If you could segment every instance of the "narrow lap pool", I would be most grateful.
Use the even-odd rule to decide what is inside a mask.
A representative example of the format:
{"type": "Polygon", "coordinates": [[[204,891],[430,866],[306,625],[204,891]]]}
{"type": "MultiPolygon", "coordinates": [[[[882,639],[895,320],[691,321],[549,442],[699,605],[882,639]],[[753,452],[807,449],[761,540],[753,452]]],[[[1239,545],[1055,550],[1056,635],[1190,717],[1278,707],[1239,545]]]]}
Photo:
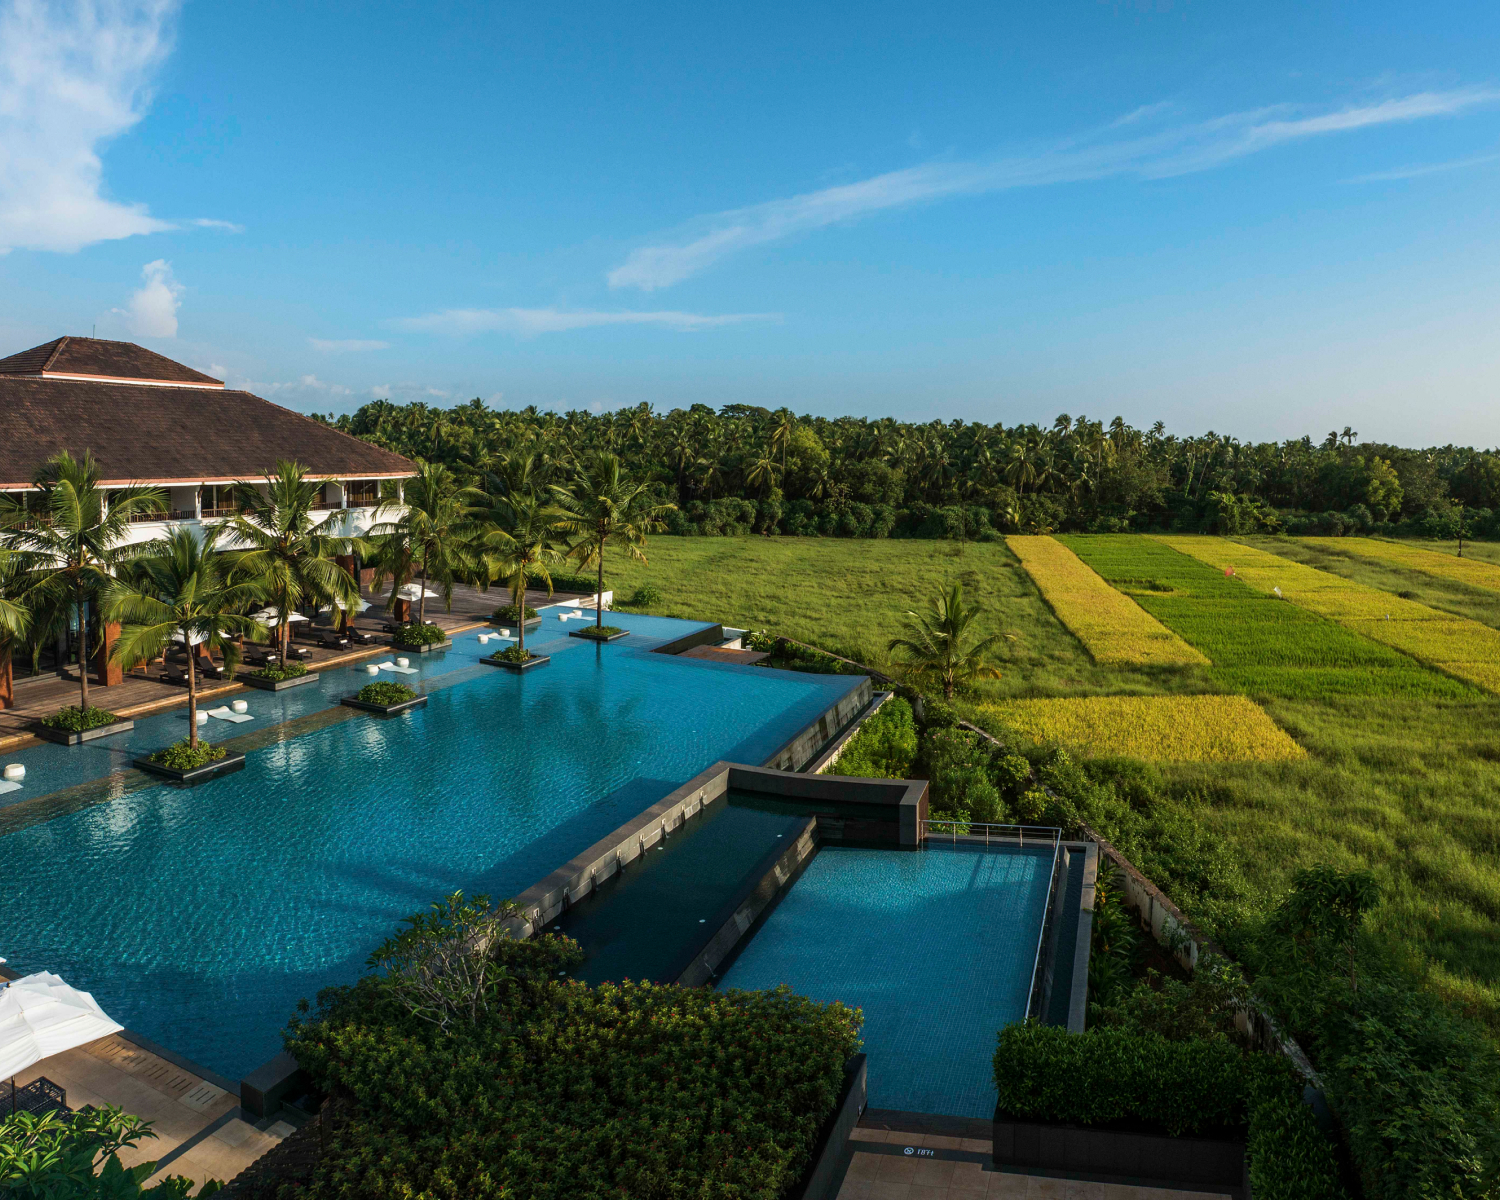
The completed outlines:
{"type": "Polygon", "coordinates": [[[921,852],[824,846],[723,975],[720,988],[766,989],[786,983],[796,992],[821,1001],[839,1001],[864,1009],[864,1047],[869,1057],[869,1104],[878,1108],[973,1117],[990,1117],[995,1101],[991,1063],[998,1029],[1025,1016],[1036,948],[1045,914],[1054,850],[999,849],[933,844],[921,852]]]}
{"type": "Polygon", "coordinates": [[[245,770],[191,789],[157,785],[127,767],[130,753],[155,748],[183,735],[183,719],[172,713],[143,721],[129,734],[77,749],[44,746],[5,758],[28,764],[27,787],[0,800],[0,951],[20,972],[49,969],[90,992],[125,1026],[234,1079],[279,1050],[279,1032],[300,998],[357,976],[367,955],[401,917],[455,888],[507,898],[720,758],[759,764],[856,685],[853,678],[798,675],[650,654],[649,648],[700,626],[621,613],[609,618],[634,634],[629,641],[602,647],[565,637],[553,614],[527,643],[554,656],[549,666],[518,676],[477,663],[492,650],[467,633],[446,654],[411,659],[431,697],[427,707],[387,721],[331,707],[369,678],[355,668],[330,671],[317,684],[277,694],[246,692],[255,723],[211,727],[210,738],[243,737],[251,748],[245,770]]]}

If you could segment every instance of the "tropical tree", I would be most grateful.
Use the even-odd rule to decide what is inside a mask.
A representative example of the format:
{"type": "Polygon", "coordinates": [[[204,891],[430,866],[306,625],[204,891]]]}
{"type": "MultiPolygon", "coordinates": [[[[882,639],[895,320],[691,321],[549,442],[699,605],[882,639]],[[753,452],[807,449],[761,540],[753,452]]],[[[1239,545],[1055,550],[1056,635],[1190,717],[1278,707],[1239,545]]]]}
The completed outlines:
{"type": "Polygon", "coordinates": [[[7,497],[0,508],[6,550],[25,555],[37,574],[36,584],[27,590],[31,609],[43,616],[40,624],[50,631],[60,628],[70,615],[76,620],[81,709],[88,710],[89,606],[112,584],[114,572],[137,551],[126,542],[132,515],[138,512],[157,512],[166,505],[165,493],[155,488],[129,487],[108,492],[100,486],[98,468],[89,452],[80,461],[63,451],[41,464],[32,482],[42,493],[34,511],[7,497]]]}
{"type": "Polygon", "coordinates": [[[341,514],[335,512],[320,522],[314,520],[313,510],[321,495],[323,483],[305,478],[305,467],[282,459],[265,479],[265,492],[253,483],[238,480],[233,487],[238,512],[223,524],[231,540],[246,548],[235,551],[234,565],[237,575],[258,580],[269,605],[278,615],[276,630],[278,651],[284,662],[289,637],[288,617],[301,603],[339,601],[350,612],[359,600],[358,583],[333,556],[350,552],[354,540],[340,533],[341,514]]]}
{"type": "Polygon", "coordinates": [[[187,655],[189,744],[197,749],[197,683],[194,657],[198,646],[220,651],[231,676],[239,661],[239,646],[230,638],[247,636],[260,641],[269,635],[265,626],[246,614],[265,600],[264,581],[253,576],[236,578],[233,568],[235,556],[218,548],[223,526],[210,526],[201,540],[191,529],[181,528],[141,547],[142,553],[126,564],[103,598],[107,618],[123,623],[112,654],[125,669],[160,656],[174,640],[181,640],[187,655]]]}
{"type": "MultiPolygon", "coordinates": [[[[558,506],[567,515],[565,529],[578,537],[570,552],[584,569],[597,568],[596,598],[603,594],[605,548],[612,543],[618,545],[631,559],[646,563],[645,548],[647,535],[665,528],[664,516],[676,506],[653,502],[646,483],[629,480],[617,455],[602,453],[595,455],[572,490],[555,489],[558,506]]],[[[603,599],[596,604],[596,626],[602,627],[603,599]]]]}
{"type": "Polygon", "coordinates": [[[417,474],[405,481],[400,498],[391,487],[374,515],[378,518],[385,511],[395,517],[372,526],[367,535],[376,549],[370,560],[375,569],[375,591],[388,573],[393,581],[388,606],[394,602],[400,588],[419,576],[418,622],[425,624],[425,605],[429,582],[437,584],[446,609],[450,609],[454,582],[471,576],[479,560],[472,544],[481,527],[471,514],[474,504],[485,499],[482,492],[460,486],[454,473],[442,463],[420,462],[417,474]]]}
{"type": "Polygon", "coordinates": [[[487,569],[480,579],[500,578],[509,587],[519,626],[518,647],[525,654],[525,595],[529,581],[537,580],[545,584],[550,596],[552,589],[550,568],[564,562],[565,540],[571,514],[532,489],[487,496],[483,506],[476,509],[473,515],[484,527],[475,544],[487,569]]]}
{"type": "Polygon", "coordinates": [[[937,595],[927,614],[907,613],[906,636],[892,639],[887,646],[887,651],[901,654],[900,663],[912,677],[940,682],[946,700],[952,700],[957,685],[982,677],[994,678],[1001,674],[992,661],[995,649],[1003,639],[997,634],[970,641],[969,630],[984,610],[979,606],[964,603],[961,584],[955,582],[937,595]]]}
{"type": "Polygon", "coordinates": [[[33,555],[0,549],[0,693],[7,697],[12,694],[13,680],[12,658],[16,645],[28,636],[34,620],[27,601],[39,578],[33,555]]]}

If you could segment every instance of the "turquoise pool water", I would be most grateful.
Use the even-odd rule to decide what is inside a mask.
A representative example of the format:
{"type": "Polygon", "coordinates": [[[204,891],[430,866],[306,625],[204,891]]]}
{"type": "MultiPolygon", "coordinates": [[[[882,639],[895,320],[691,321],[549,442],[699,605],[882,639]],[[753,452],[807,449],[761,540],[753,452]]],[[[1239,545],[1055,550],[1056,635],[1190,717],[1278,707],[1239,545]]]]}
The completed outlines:
{"type": "Polygon", "coordinates": [[[701,626],[622,613],[611,615],[633,638],[605,647],[570,639],[550,611],[528,645],[552,656],[551,664],[519,676],[477,662],[496,648],[466,633],[444,654],[410,657],[430,698],[427,707],[386,721],[333,705],[370,678],[358,667],[330,671],[316,684],[279,693],[243,692],[255,721],[237,726],[210,721],[210,738],[251,742],[246,769],[192,789],[163,786],[127,768],[130,755],[182,737],[186,720],[176,713],[150,718],[125,735],[77,748],[43,746],[4,758],[28,766],[27,786],[0,799],[0,951],[17,971],[51,970],[92,993],[125,1026],[234,1079],[280,1050],[279,1032],[299,999],[358,975],[369,952],[404,916],[454,888],[506,897],[515,894],[719,758],[759,764],[857,683],[849,678],[790,674],[651,654],[648,649],[701,626]]]}
{"type": "Polygon", "coordinates": [[[998,1029],[1024,1017],[1051,874],[1053,850],[993,850],[936,844],[921,852],[823,847],[724,975],[720,988],[766,989],[787,983],[796,992],[824,1002],[837,1000],[864,1009],[864,1048],[869,1057],[869,1103],[874,1108],[984,1118],[994,1113],[992,1061],[998,1029]]]}

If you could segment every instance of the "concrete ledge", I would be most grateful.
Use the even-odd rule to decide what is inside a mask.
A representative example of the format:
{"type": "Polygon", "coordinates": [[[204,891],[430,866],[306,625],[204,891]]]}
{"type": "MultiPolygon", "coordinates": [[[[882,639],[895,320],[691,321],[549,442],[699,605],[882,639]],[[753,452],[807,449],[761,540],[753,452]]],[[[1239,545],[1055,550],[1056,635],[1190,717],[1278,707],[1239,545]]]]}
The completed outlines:
{"type": "Polygon", "coordinates": [[[1072,971],[1067,1027],[1070,1032],[1083,1033],[1086,1027],[1088,988],[1088,967],[1091,950],[1092,920],[1095,906],[1099,852],[1097,843],[1087,842],[1084,850],[1085,856],[1083,886],[1077,916],[1077,934],[1072,971]]]}
{"type": "Polygon", "coordinates": [[[522,672],[546,665],[550,662],[550,655],[534,655],[523,662],[513,662],[501,659],[495,656],[485,657],[479,660],[482,664],[499,667],[517,673],[522,672]]]}
{"type": "Polygon", "coordinates": [[[234,682],[256,689],[276,692],[317,682],[320,676],[316,670],[310,669],[306,674],[285,679],[273,681],[248,675],[236,676],[234,682]]]}
{"type": "Polygon", "coordinates": [[[450,638],[441,642],[435,643],[428,643],[418,646],[405,646],[393,641],[391,648],[392,654],[415,654],[422,655],[442,651],[452,647],[454,641],[450,638]]]}
{"type": "Polygon", "coordinates": [[[408,710],[425,706],[428,698],[425,694],[392,704],[381,704],[360,700],[356,694],[340,698],[340,705],[382,716],[392,716],[408,710]]]}
{"type": "Polygon", "coordinates": [[[836,764],[844,750],[866,721],[876,713],[895,693],[887,691],[875,691],[871,701],[817,756],[805,769],[809,773],[815,774],[824,772],[836,764]]]}
{"type": "Polygon", "coordinates": [[[606,637],[598,637],[585,630],[575,630],[568,633],[568,637],[599,644],[607,644],[620,641],[630,636],[630,631],[626,630],[606,637]]]}
{"type": "Polygon", "coordinates": [[[684,636],[656,647],[653,652],[663,654],[676,655],[701,645],[717,645],[725,640],[723,624],[715,624],[701,630],[695,631],[684,636]]]}
{"type": "Polygon", "coordinates": [[[34,728],[35,735],[44,741],[62,745],[76,745],[127,731],[133,728],[134,720],[124,719],[83,731],[75,731],[53,728],[39,722],[34,728]]]}
{"type": "Polygon", "coordinates": [[[894,806],[899,845],[915,847],[919,844],[918,832],[928,813],[928,784],[926,780],[882,780],[824,774],[815,775],[731,764],[729,786],[802,800],[834,805],[855,803],[894,806]]]}
{"type": "Polygon", "coordinates": [[[152,761],[147,757],[133,758],[133,766],[145,772],[190,785],[205,782],[219,776],[237,771],[245,767],[246,755],[230,753],[223,758],[186,771],[182,771],[152,761]]]}
{"type": "Polygon", "coordinates": [[[817,757],[821,750],[854,721],[873,699],[874,691],[870,677],[860,677],[856,685],[815,721],[787,742],[765,761],[765,766],[787,771],[801,771],[817,757]]]}

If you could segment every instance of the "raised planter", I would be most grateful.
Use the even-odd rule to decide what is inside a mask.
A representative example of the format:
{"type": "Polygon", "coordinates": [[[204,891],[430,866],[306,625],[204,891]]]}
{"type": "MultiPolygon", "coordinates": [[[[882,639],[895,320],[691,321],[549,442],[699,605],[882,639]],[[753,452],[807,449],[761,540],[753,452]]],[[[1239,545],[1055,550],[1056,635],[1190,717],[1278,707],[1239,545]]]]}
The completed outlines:
{"type": "Polygon", "coordinates": [[[845,1168],[849,1139],[867,1105],[867,1077],[866,1054],[855,1054],[846,1064],[844,1079],[837,1104],[822,1126],[807,1168],[801,1178],[783,1194],[783,1200],[832,1200],[839,1190],[845,1168]]]}
{"type": "Polygon", "coordinates": [[[190,770],[183,771],[152,761],[149,757],[135,758],[132,763],[138,769],[183,783],[196,784],[243,768],[246,761],[244,754],[230,754],[223,758],[190,770]]]}
{"type": "Polygon", "coordinates": [[[454,644],[450,638],[441,642],[426,644],[414,647],[409,647],[393,642],[392,648],[393,652],[401,654],[417,654],[422,655],[450,648],[454,644]]]}
{"type": "Polygon", "coordinates": [[[569,637],[601,644],[612,643],[626,638],[631,635],[627,629],[616,634],[606,637],[596,637],[583,630],[569,631],[569,637]]]}
{"type": "Polygon", "coordinates": [[[109,724],[82,731],[65,730],[39,724],[32,729],[35,735],[49,742],[61,745],[75,745],[120,733],[132,729],[134,724],[133,720],[123,719],[109,724]]]}
{"type": "Polygon", "coordinates": [[[356,694],[342,697],[339,704],[349,707],[383,716],[391,716],[412,709],[425,706],[428,699],[427,695],[423,694],[394,704],[382,704],[360,700],[356,694]]]}
{"type": "MultiPolygon", "coordinates": [[[[517,628],[516,622],[491,617],[488,622],[490,625],[501,628],[517,628]]],[[[541,616],[529,618],[524,622],[524,628],[528,633],[540,627],[542,621],[541,616]]]]}
{"type": "Polygon", "coordinates": [[[1249,1200],[1246,1142],[1243,1136],[1209,1137],[1179,1136],[1148,1132],[1012,1120],[997,1110],[993,1123],[993,1160],[995,1167],[1017,1167],[1090,1175],[1127,1177],[1143,1186],[1225,1192],[1239,1200],[1249,1200]]]}
{"type": "Polygon", "coordinates": [[[545,665],[550,662],[550,656],[542,655],[535,655],[531,658],[520,663],[503,660],[493,656],[482,658],[478,661],[484,664],[503,668],[518,673],[545,665]]]}
{"type": "Polygon", "coordinates": [[[318,678],[318,672],[310,671],[303,675],[274,681],[250,675],[237,675],[232,682],[242,684],[261,690],[266,690],[275,692],[316,682],[318,678]]]}

